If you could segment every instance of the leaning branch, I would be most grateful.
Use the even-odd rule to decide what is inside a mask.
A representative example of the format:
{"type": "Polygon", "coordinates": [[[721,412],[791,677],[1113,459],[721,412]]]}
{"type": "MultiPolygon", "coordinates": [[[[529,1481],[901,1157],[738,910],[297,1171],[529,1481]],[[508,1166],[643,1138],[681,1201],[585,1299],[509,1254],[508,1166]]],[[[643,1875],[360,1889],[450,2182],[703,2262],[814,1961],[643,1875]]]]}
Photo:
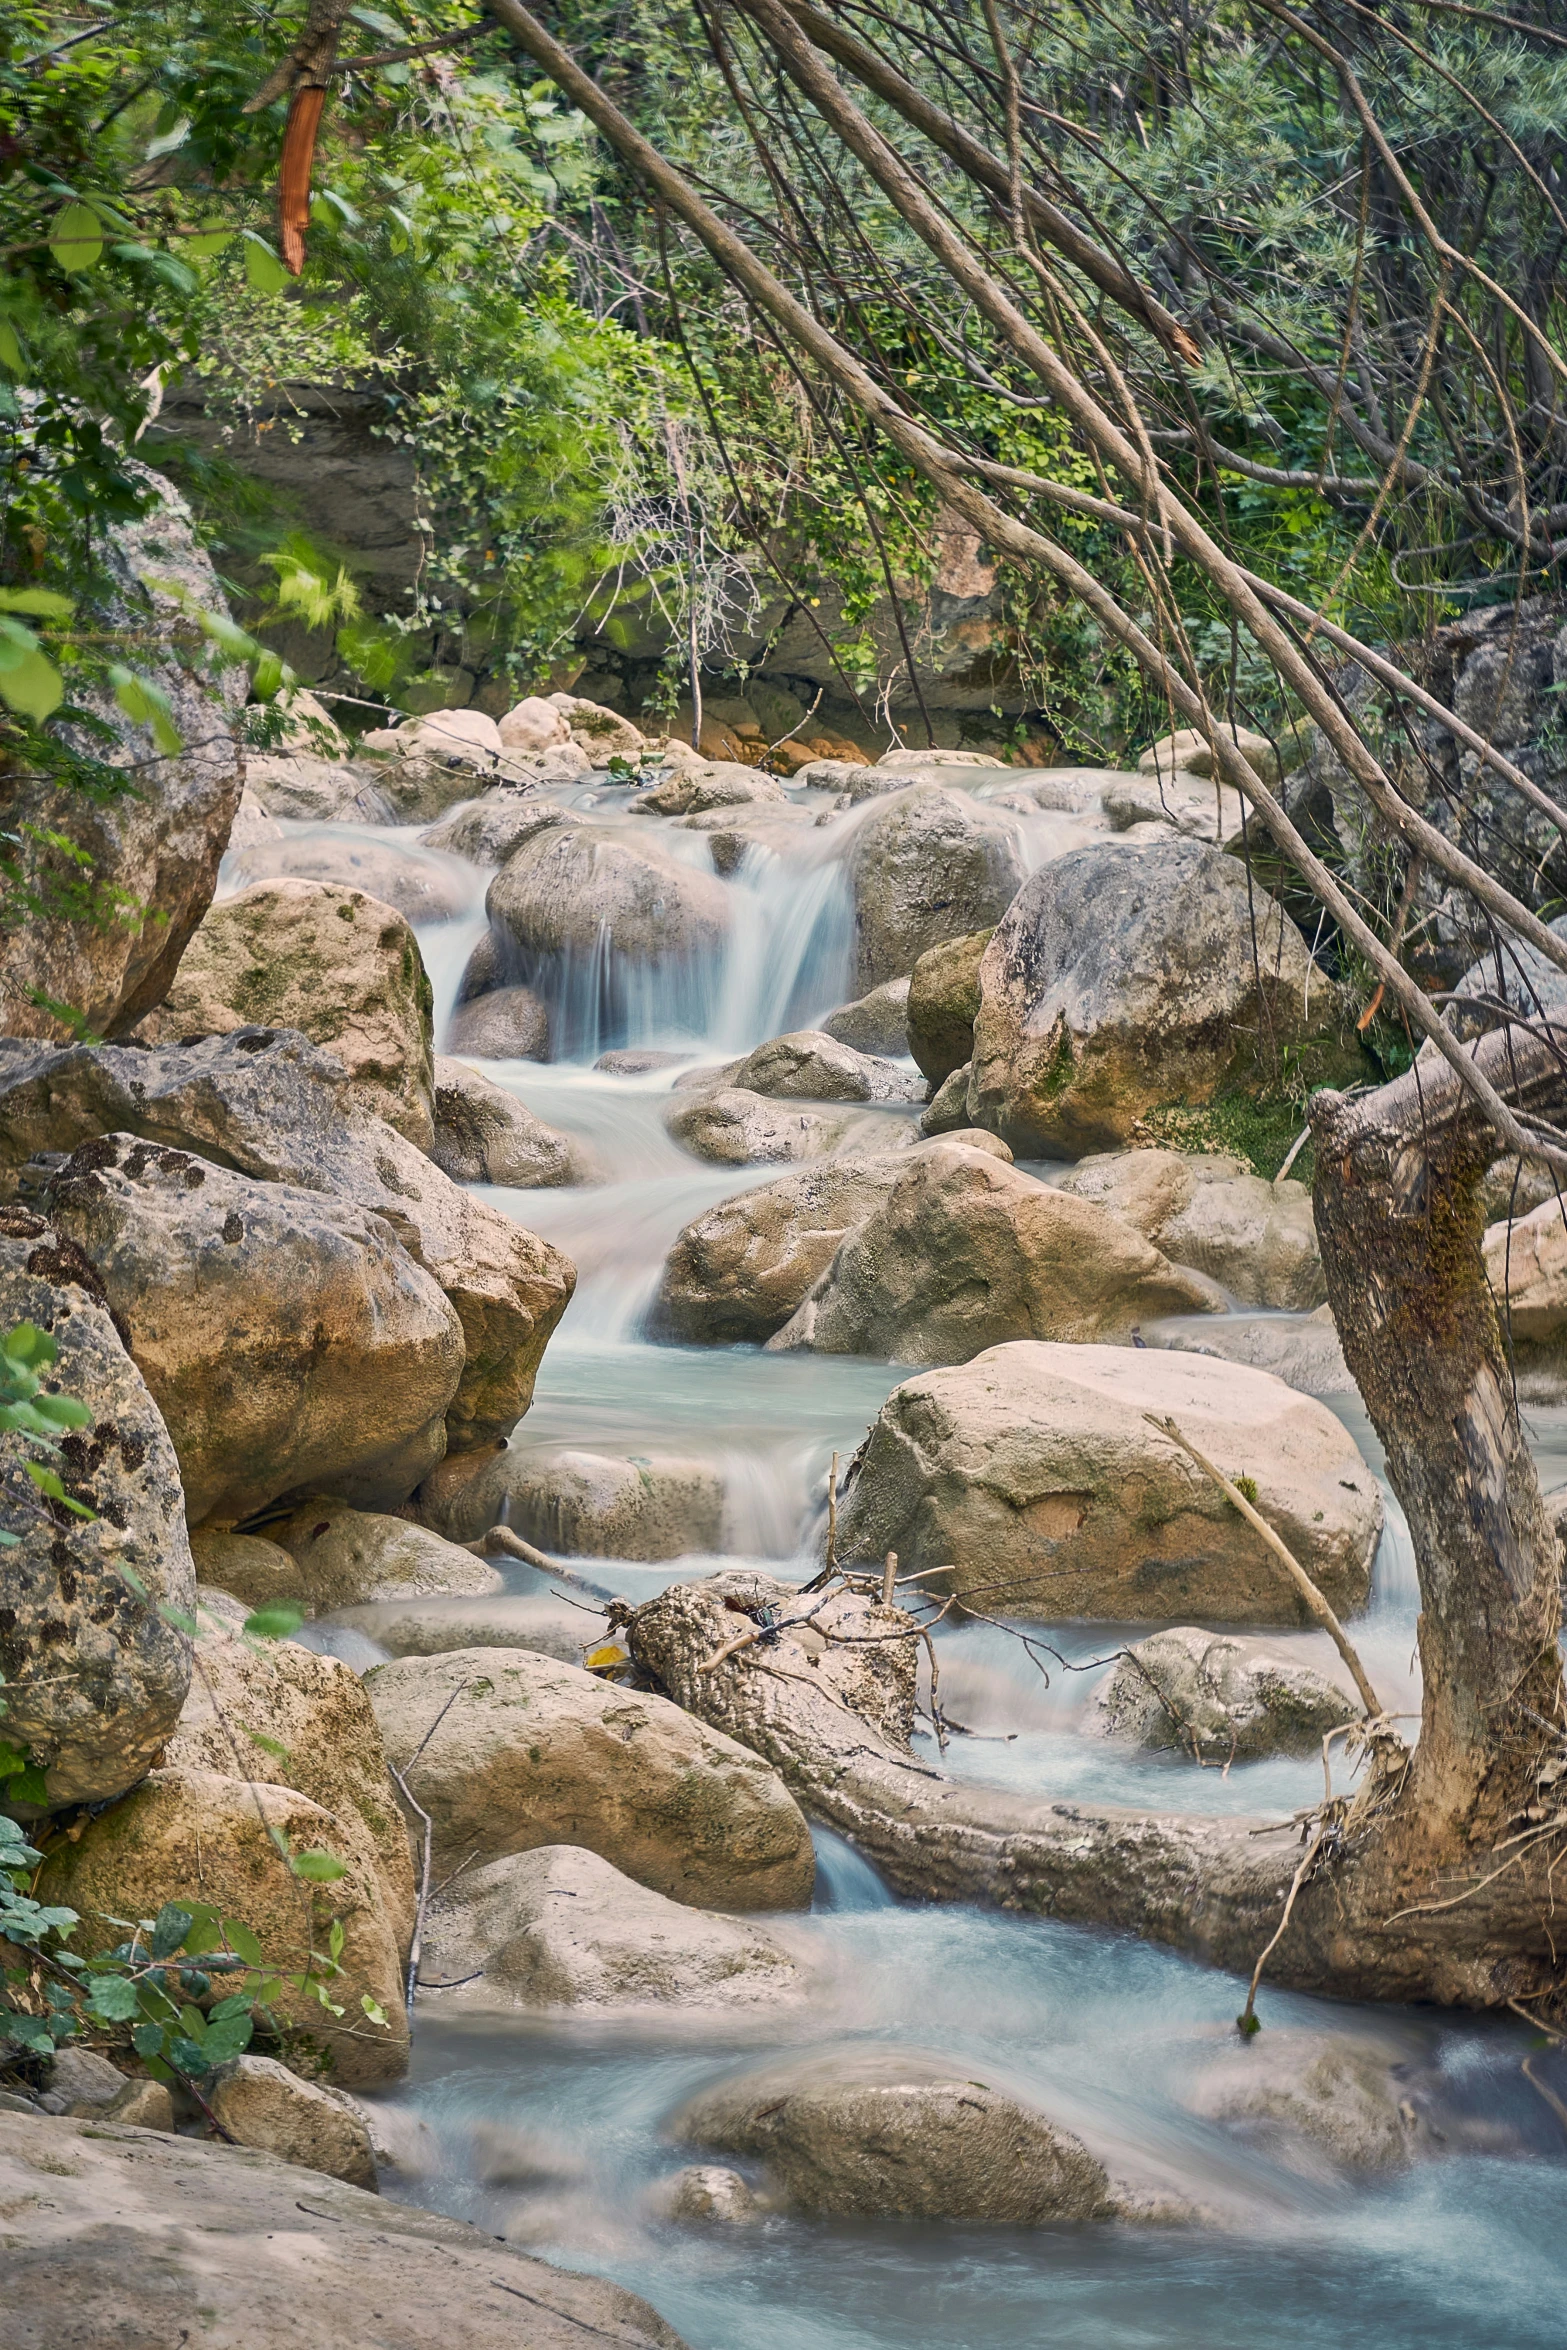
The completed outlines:
{"type": "Polygon", "coordinates": [[[1240,1489],[1187,1438],[1173,1419],[1145,1412],[1144,1420],[1175,1443],[1219,1488],[1283,1566],[1310,1613],[1332,1639],[1354,1681],[1368,1718],[1379,1718],[1384,1710],[1357,1654],[1329,1602],[1280,1537],[1240,1489]]]}

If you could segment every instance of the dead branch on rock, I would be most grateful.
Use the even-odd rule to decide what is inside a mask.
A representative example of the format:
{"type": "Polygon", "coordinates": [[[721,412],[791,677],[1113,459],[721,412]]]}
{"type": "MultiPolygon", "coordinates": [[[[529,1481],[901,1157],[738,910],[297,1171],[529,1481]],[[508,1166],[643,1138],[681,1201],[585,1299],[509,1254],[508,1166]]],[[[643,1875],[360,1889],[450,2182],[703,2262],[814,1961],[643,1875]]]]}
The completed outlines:
{"type": "Polygon", "coordinates": [[[1384,1718],[1384,1709],[1332,1606],[1280,1537],[1240,1489],[1184,1436],[1174,1419],[1145,1412],[1144,1419],[1179,1446],[1220,1489],[1284,1567],[1313,1617],[1329,1634],[1352,1677],[1369,1720],[1384,1718]]]}

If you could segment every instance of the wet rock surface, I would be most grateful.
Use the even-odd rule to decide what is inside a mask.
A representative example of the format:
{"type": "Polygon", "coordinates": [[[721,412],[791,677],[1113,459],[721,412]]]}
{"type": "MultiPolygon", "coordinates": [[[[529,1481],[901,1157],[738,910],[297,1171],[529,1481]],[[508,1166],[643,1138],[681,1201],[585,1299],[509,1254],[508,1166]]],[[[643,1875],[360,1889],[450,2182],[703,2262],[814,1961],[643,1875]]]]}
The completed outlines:
{"type": "Polygon", "coordinates": [[[602,2008],[671,2004],[682,2006],[752,2005],[791,1997],[802,1987],[794,1961],[774,1938],[755,1926],[676,1902],[633,1881],[595,1853],[569,1845],[549,1845],[465,1872],[436,1907],[427,1932],[425,1972],[434,1980],[454,1980],[481,1969],[481,1981],[464,1986],[460,2006],[509,2005],[602,2008]]]}
{"type": "Polygon", "coordinates": [[[377,2191],[376,2166],[368,2129],[347,2103],[267,2057],[245,2053],[219,2067],[204,2094],[220,2125],[237,2144],[373,2192],[377,2191]]]}
{"type": "Polygon", "coordinates": [[[174,1441],[190,1518],[240,1519],[281,1495],[322,1486],[372,1507],[403,1500],[445,1450],[445,1419],[464,1368],[463,1330],[454,1307],[372,1213],[299,1187],[258,1182],[187,1153],[119,1135],[81,1146],[50,1184],[50,1214],[93,1266],[174,1441]]]}
{"type": "Polygon", "coordinates": [[[455,1181],[521,1188],[550,1187],[579,1183],[589,1178],[591,1168],[581,1145],[534,1116],[514,1094],[456,1060],[438,1056],[435,1065],[435,1129],[432,1156],[437,1166],[455,1181]]]}
{"type": "Polygon", "coordinates": [[[679,2337],[639,2298],[614,2285],[531,2260],[461,2222],[388,2200],[257,2151],[229,2149],[89,2123],[37,2120],[0,2112],[0,2179],[6,2199],[23,2198],[31,2215],[25,2240],[8,2251],[5,2325],[18,2350],[58,2343],[63,2299],[84,2341],[168,2342],[184,2328],[215,2350],[288,2350],[299,2340],[301,2260],[308,2261],[311,2328],[345,2350],[490,2350],[577,2350],[596,2332],[632,2350],[683,2350],[679,2337]]]}
{"type": "Polygon", "coordinates": [[[485,1860],[565,1841],[585,1846],[642,1883],[677,1900],[744,1910],[803,1906],[810,1898],[815,1863],[805,1819],[770,1765],[659,1696],[615,1688],[580,1670],[534,1653],[488,1649],[403,1659],[376,1667],[365,1678],[389,1760],[404,1769],[429,1732],[413,1784],[433,1819],[436,1860],[453,1868],[471,1851],[485,1860]]]}
{"type": "Polygon", "coordinates": [[[470,1596],[495,1590],[498,1580],[493,1567],[422,1525],[401,1516],[352,1508],[331,1497],[313,1496],[286,1514],[272,1514],[264,1521],[267,1538],[291,1558],[294,1568],[291,1595],[307,1601],[313,1611],[325,1611],[359,1603],[429,1596],[470,1596]]]}
{"type": "Polygon", "coordinates": [[[712,1464],[701,1459],[666,1455],[614,1455],[582,1449],[507,1450],[453,1460],[428,1481],[419,1498],[422,1515],[456,1540],[473,1541],[499,1522],[552,1555],[666,1560],[722,1546],[723,1486],[712,1464]]]}
{"type": "Polygon", "coordinates": [[[1318,1671],[1239,1640],[1192,1627],[1176,1627],[1132,1645],[1094,1694],[1094,1724],[1106,1736],[1128,1739],[1148,1750],[1174,1749],[1199,1760],[1227,1763],[1269,1754],[1318,1752],[1325,1734],[1358,1719],[1362,1709],[1353,1697],[1318,1671]]]}
{"type": "Polygon", "coordinates": [[[1194,1614],[1232,1623],[1294,1623],[1301,1606],[1272,1556],[1216,1487],[1146,1415],[1167,1416],[1231,1478],[1251,1477],[1262,1512],[1341,1614],[1364,1604],[1383,1513],[1379,1491],[1348,1433],[1325,1407],[1264,1373],[1193,1356],[1115,1348],[1018,1343],[995,1348],[960,1368],[927,1372],[895,1389],[871,1434],[840,1523],[840,1556],[878,1561],[894,1549],[905,1569],[945,1569],[936,1587],[984,1586],[986,1610],[1131,1621],[1194,1614]]]}
{"type": "Polygon", "coordinates": [[[873,1356],[896,1363],[960,1362],[1011,1339],[1096,1340],[1158,1315],[1223,1305],[1201,1281],[1179,1271],[1133,1227],[1092,1204],[1072,1198],[982,1151],[950,1141],[929,1144],[910,1157],[887,1196],[840,1246],[827,1270],[771,1344],[778,1348],[873,1356]]]}
{"type": "Polygon", "coordinates": [[[1107,2171],[1073,2135],[990,2085],[964,2077],[953,2065],[915,2052],[851,2050],[769,2067],[698,2095],[674,2116],[669,2128],[676,2138],[712,2151],[763,2160],[792,2206],[809,2213],[963,2220],[1024,2226],[1111,2219],[1117,2210],[1107,2171]]]}

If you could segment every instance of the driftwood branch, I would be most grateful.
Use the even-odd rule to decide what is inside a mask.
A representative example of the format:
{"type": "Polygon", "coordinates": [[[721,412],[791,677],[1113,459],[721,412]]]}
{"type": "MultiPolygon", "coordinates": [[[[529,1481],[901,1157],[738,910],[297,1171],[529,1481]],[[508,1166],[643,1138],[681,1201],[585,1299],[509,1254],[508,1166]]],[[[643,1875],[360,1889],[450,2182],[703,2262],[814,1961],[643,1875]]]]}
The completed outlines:
{"type": "Polygon", "coordinates": [[[1380,1717],[1384,1710],[1356,1652],[1331,1605],[1282,1540],[1242,1491],[1189,1441],[1173,1419],[1146,1412],[1143,1418],[1177,1445],[1214,1482],[1281,1563],[1313,1617],[1331,1637],[1356,1686],[1368,1719],[1380,1717]]]}

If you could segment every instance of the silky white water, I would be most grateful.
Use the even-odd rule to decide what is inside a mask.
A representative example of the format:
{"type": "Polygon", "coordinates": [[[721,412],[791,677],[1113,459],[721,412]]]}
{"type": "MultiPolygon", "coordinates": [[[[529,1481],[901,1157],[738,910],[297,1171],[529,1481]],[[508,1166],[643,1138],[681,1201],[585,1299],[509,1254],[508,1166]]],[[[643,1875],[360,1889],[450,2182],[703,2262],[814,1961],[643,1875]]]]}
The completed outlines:
{"type": "MultiPolygon", "coordinates": [[[[444,2019],[438,1992],[421,1999],[410,2079],[394,2098],[430,2124],[436,2156],[427,2174],[385,2185],[569,2266],[602,2270],[644,2294],[696,2350],[1037,2350],[1493,2350],[1556,2350],[1563,2339],[1567,2252],[1567,2068],[1519,2025],[1345,2007],[1262,1989],[1263,2037],[1296,2026],[1367,2034],[1393,2046],[1446,2144],[1402,2175],[1349,2182],[1328,2168],[1290,2169],[1191,2113],[1184,2098],[1200,2070],[1236,2056],[1237,1981],[1128,1938],[967,1908],[892,1903],[869,1866],[823,1831],[813,1912],[773,1923],[811,1970],[810,1999],[754,2017],[656,2015],[606,2024],[517,2015],[444,2019]],[[669,2141],[667,2119],[699,2085],[797,2048],[822,2053],[870,2042],[947,2054],[1121,2150],[1129,2167],[1210,2209],[1211,2226],[1018,2230],[773,2219],[738,2229],[682,2227],[651,2216],[653,2182],[701,2154],[669,2141]],[[474,2132],[482,2122],[522,2134],[534,2177],[527,2188],[486,2186],[474,2132]]],[[[565,988],[572,1061],[484,1063],[486,1073],[589,1149],[604,1180],[575,1191],[491,1191],[485,1196],[571,1253],[581,1279],[513,1446],[695,1455],[719,1467],[726,1495],[724,1551],[800,1580],[812,1571],[830,1453],[851,1454],[899,1374],[879,1363],[649,1344],[643,1327],[664,1257],[682,1225],[709,1205],[783,1171],[713,1167],[687,1156],[663,1130],[675,1069],[622,1077],[589,1065],[611,1043],[681,1050],[687,1067],[728,1060],[783,1029],[810,1025],[852,992],[852,913],[842,854],[862,810],[749,852],[734,876],[735,944],[697,986],[614,990],[601,971],[565,988]]],[[[1285,1758],[1220,1770],[1128,1751],[1083,1733],[1098,1659],[1151,1625],[1038,1627],[1048,1679],[1013,1638],[985,1626],[938,1632],[944,1705],[976,1735],[918,1749],[928,1766],[1042,1795],[1280,1819],[1321,1793],[1321,1763],[1285,1758]]],[[[1408,1534],[1392,1497],[1371,1606],[1352,1634],[1386,1703],[1417,1710],[1416,1591],[1408,1534]]],[[[462,913],[419,931],[443,1020],[482,922],[480,874],[462,913]]],[[[668,1567],[593,1559],[576,1565],[598,1589],[640,1597],[719,1562],[695,1556],[668,1567]]],[[[1103,819],[1017,813],[1029,865],[1103,833],[1103,819]]],[[[1567,1414],[1537,1413],[1531,1429],[1551,1477],[1567,1463],[1567,1414]]],[[[603,789],[569,795],[598,820],[622,822],[623,798],[603,789]]],[[[1275,1645],[1312,1663],[1327,1661],[1321,1635],[1281,1631],[1275,1645]]],[[[1335,1403],[1375,1468],[1381,1457],[1356,1400],[1335,1403]]],[[[683,856],[706,857],[703,835],[658,828],[683,856]]],[[[979,797],[1014,791],[1021,778],[974,776],[979,797]]],[[[543,1594],[547,1582],[519,1567],[509,1588],[543,1594]]]]}

